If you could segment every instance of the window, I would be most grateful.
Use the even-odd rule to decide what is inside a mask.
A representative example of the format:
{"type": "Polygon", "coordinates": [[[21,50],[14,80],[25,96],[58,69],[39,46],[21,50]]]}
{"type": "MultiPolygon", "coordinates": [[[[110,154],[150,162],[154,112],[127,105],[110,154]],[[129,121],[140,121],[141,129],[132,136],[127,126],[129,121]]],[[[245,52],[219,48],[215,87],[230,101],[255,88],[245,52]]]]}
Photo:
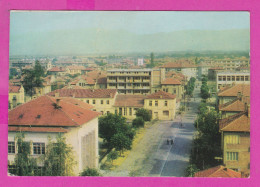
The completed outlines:
{"type": "Polygon", "coordinates": [[[222,76],[219,76],[218,79],[220,81],[222,81],[222,76]]]}
{"type": "Polygon", "coordinates": [[[230,81],[231,79],[231,77],[229,76],[227,76],[227,81],[230,81]]]}
{"type": "Polygon", "coordinates": [[[168,92],[168,88],[167,87],[165,91],[168,92]]]}
{"type": "Polygon", "coordinates": [[[239,81],[240,80],[240,76],[236,76],[236,81],[239,81]]]}
{"type": "Polygon", "coordinates": [[[244,81],[245,76],[241,76],[241,81],[244,81]]]}
{"type": "Polygon", "coordinates": [[[85,100],[87,101],[85,102],[89,104],[89,100],[85,100]]]}
{"type": "Polygon", "coordinates": [[[149,106],[152,106],[152,101],[149,101],[149,106]]]}
{"type": "Polygon", "coordinates": [[[239,136],[237,135],[227,135],[226,138],[226,143],[229,144],[239,144],[239,136]]]}
{"type": "Polygon", "coordinates": [[[95,104],[96,103],[94,99],[92,102],[92,104],[95,104]]]}
{"type": "Polygon", "coordinates": [[[232,76],[232,81],[235,81],[235,76],[232,76]]]}
{"type": "Polygon", "coordinates": [[[245,76],[245,81],[249,81],[249,76],[245,76]]]}
{"type": "Polygon", "coordinates": [[[106,103],[109,104],[109,100],[107,100],[106,103]]]}
{"type": "Polygon", "coordinates": [[[103,115],[103,111],[101,111],[102,116],[103,115]]]}
{"type": "Polygon", "coordinates": [[[129,115],[132,116],[132,108],[129,108],[129,115]]]}
{"type": "Polygon", "coordinates": [[[8,142],[8,153],[10,154],[14,154],[15,152],[15,142],[8,142]]]}
{"type": "Polygon", "coordinates": [[[158,106],[158,101],[155,101],[155,106],[158,106]]]}
{"type": "Polygon", "coordinates": [[[176,89],[172,90],[175,92],[172,93],[176,94],[176,89]]]}
{"type": "Polygon", "coordinates": [[[228,152],[226,153],[227,155],[227,160],[230,161],[237,161],[238,159],[238,152],[228,152]]]}
{"type": "Polygon", "coordinates": [[[168,102],[166,100],[164,104],[166,106],[168,106],[168,102]]]}
{"type": "Polygon", "coordinates": [[[33,154],[39,155],[40,154],[45,154],[45,143],[33,143],[33,154]]]}
{"type": "Polygon", "coordinates": [[[165,116],[169,116],[169,111],[163,111],[163,115],[165,116]]]}
{"type": "Polygon", "coordinates": [[[223,76],[223,81],[226,81],[226,76],[223,76]]]}
{"type": "Polygon", "coordinates": [[[101,104],[103,104],[103,100],[101,100],[101,104]]]}

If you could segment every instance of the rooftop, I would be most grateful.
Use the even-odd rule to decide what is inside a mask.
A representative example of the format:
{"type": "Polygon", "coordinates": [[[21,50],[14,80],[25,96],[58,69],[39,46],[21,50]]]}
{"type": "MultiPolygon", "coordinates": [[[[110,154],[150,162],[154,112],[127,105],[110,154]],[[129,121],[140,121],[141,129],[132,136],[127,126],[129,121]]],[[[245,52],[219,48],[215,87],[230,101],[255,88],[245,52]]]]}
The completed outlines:
{"type": "Polygon", "coordinates": [[[242,112],[237,114],[236,114],[224,119],[220,120],[219,123],[219,127],[220,131],[224,131],[241,132],[250,132],[250,118],[247,113],[248,112],[242,112]]]}
{"type": "Polygon", "coordinates": [[[178,79],[174,78],[167,78],[160,84],[167,85],[181,85],[182,84],[178,79]]]}
{"type": "Polygon", "coordinates": [[[90,110],[91,106],[81,101],[75,101],[75,99],[70,98],[66,99],[62,98],[56,98],[45,95],[32,100],[24,104],[20,105],[12,110],[9,111],[8,126],[24,126],[45,127],[58,127],[75,126],[79,126],[86,123],[94,118],[98,117],[99,113],[90,110]]]}
{"type": "Polygon", "coordinates": [[[59,95],[59,97],[67,97],[84,98],[114,98],[117,92],[117,90],[115,89],[60,89],[53,91],[47,94],[47,95],[51,96],[55,96],[55,93],[58,93],[59,95]]]}
{"type": "Polygon", "coordinates": [[[176,97],[176,95],[172,95],[172,94],[162,91],[158,91],[158,92],[151,94],[146,97],[148,99],[175,99],[176,97]]]}
{"type": "Polygon", "coordinates": [[[234,97],[238,95],[238,93],[241,93],[242,96],[250,97],[250,84],[235,84],[237,85],[229,86],[225,87],[225,88],[220,91],[219,90],[218,96],[222,96],[220,97],[227,96],[234,97]]]}
{"type": "Polygon", "coordinates": [[[109,69],[111,70],[107,70],[107,72],[136,72],[134,71],[143,72],[149,72],[153,70],[151,69],[109,69]]]}
{"type": "Polygon", "coordinates": [[[195,173],[194,177],[221,177],[228,178],[226,177],[231,178],[241,178],[241,174],[233,170],[227,168],[221,165],[219,166],[218,166],[201,171],[195,173]]]}
{"type": "Polygon", "coordinates": [[[145,96],[141,95],[117,95],[114,106],[117,107],[125,107],[123,106],[132,107],[142,107],[144,106],[144,102],[145,96]]]}
{"type": "Polygon", "coordinates": [[[21,86],[15,85],[9,85],[9,93],[19,93],[19,92],[21,88],[21,86]]]}
{"type": "Polygon", "coordinates": [[[250,98],[246,97],[248,98],[242,98],[240,99],[238,98],[226,103],[219,106],[219,110],[222,111],[245,111],[245,103],[249,103],[248,104],[250,103],[250,98]]]}

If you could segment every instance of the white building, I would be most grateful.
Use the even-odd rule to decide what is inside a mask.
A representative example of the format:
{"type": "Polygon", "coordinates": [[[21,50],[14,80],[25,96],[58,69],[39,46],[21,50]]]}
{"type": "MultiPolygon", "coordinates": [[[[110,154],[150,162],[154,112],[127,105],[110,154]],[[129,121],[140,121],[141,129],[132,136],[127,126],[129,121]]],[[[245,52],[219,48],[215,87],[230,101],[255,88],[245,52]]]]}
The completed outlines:
{"type": "Polygon", "coordinates": [[[216,79],[217,85],[217,90],[218,92],[220,88],[227,85],[238,84],[250,84],[250,72],[218,72],[217,75],[216,79]]]}
{"type": "Polygon", "coordinates": [[[138,58],[137,65],[139,66],[143,66],[144,64],[144,59],[142,58],[138,58]]]}
{"type": "Polygon", "coordinates": [[[49,136],[54,142],[59,134],[61,134],[66,137],[66,141],[73,149],[74,158],[77,163],[74,169],[74,172],[77,176],[81,171],[87,167],[95,168],[98,167],[98,116],[100,113],[92,111],[93,106],[73,98],[62,98],[46,96],[42,96],[38,98],[17,107],[9,112],[8,131],[8,165],[11,166],[14,164],[14,159],[17,152],[18,152],[16,144],[16,136],[17,132],[23,132],[25,136],[24,142],[30,142],[31,148],[31,156],[37,159],[37,163],[39,167],[44,166],[40,156],[45,154],[49,136]]]}

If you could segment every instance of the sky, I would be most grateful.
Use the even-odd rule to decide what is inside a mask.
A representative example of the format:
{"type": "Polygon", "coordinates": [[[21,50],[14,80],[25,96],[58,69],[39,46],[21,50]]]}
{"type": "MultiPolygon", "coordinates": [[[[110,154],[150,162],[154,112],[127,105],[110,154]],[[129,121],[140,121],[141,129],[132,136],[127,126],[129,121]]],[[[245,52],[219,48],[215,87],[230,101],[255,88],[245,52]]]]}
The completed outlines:
{"type": "MultiPolygon", "coordinates": [[[[103,11],[11,11],[10,26],[10,39],[12,44],[17,43],[12,39],[17,39],[17,37],[27,37],[33,33],[38,33],[40,39],[40,33],[47,33],[63,31],[68,31],[77,34],[77,30],[88,29],[94,29],[114,31],[118,31],[122,30],[128,32],[139,35],[143,35],[161,33],[166,33],[178,31],[196,30],[215,31],[241,29],[249,29],[250,25],[250,17],[248,12],[220,12],[180,11],[103,11]]],[[[23,45],[26,45],[26,40],[23,38],[23,45]]],[[[11,45],[15,50],[18,46],[11,45]]],[[[21,45],[22,42],[17,42],[21,45]]],[[[30,50],[27,46],[27,51],[30,50]]],[[[11,47],[11,53],[13,51],[11,47]]]]}

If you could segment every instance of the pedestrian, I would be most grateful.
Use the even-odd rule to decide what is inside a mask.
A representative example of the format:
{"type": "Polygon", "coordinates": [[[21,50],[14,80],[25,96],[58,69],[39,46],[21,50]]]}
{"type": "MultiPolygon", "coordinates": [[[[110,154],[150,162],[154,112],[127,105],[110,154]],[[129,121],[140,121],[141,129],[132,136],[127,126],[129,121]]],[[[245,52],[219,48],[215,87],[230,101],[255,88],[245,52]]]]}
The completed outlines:
{"type": "Polygon", "coordinates": [[[171,145],[173,145],[173,139],[171,139],[171,145]]]}
{"type": "Polygon", "coordinates": [[[167,139],[167,145],[169,145],[169,139],[167,139]]]}

